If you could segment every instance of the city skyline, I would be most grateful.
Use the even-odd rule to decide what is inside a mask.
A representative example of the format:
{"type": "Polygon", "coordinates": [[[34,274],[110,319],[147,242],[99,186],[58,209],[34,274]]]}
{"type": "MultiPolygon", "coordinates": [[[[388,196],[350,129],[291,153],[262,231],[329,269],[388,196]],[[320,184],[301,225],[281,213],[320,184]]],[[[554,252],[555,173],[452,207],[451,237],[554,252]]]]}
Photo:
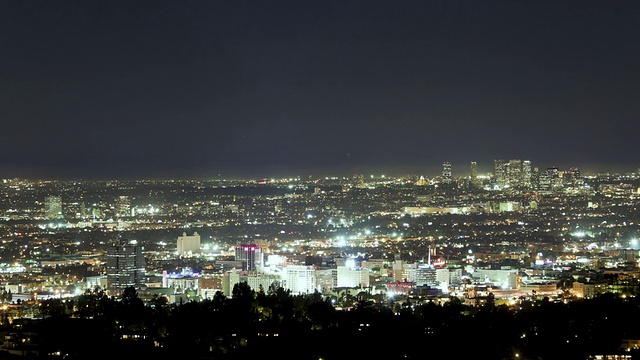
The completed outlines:
{"type": "Polygon", "coordinates": [[[393,3],[376,1],[359,2],[283,3],[131,2],[45,4],[27,1],[2,5],[5,53],[0,62],[4,71],[0,85],[3,130],[0,136],[0,177],[55,179],[273,177],[363,174],[438,175],[442,162],[451,162],[454,177],[469,173],[469,162],[477,161],[479,172],[489,172],[495,159],[529,159],[541,167],[580,168],[582,172],[635,171],[638,146],[633,136],[639,129],[635,84],[640,82],[640,73],[634,63],[640,52],[635,42],[640,5],[636,2],[486,2],[446,1],[393,3]]]}

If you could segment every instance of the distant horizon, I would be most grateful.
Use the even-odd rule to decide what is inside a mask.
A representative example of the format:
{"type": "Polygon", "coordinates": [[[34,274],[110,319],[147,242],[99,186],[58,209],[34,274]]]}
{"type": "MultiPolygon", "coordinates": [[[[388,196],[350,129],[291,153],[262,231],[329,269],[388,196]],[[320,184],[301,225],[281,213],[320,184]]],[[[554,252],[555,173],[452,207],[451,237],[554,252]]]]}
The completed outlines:
{"type": "Polygon", "coordinates": [[[637,89],[640,72],[635,60],[640,56],[636,38],[640,1],[518,2],[330,1],[318,2],[58,2],[45,5],[28,1],[0,3],[6,41],[0,63],[5,70],[0,87],[3,127],[0,137],[0,177],[63,179],[180,179],[348,176],[352,173],[437,176],[443,161],[452,162],[454,176],[467,176],[470,161],[478,161],[479,173],[492,172],[493,159],[528,159],[543,169],[555,165],[561,168],[576,166],[586,173],[635,170],[640,144],[635,137],[640,129],[637,89]]]}
{"type": "MultiPolygon", "coordinates": [[[[125,175],[118,171],[112,171],[113,175],[89,173],[84,174],[80,171],[62,171],[52,168],[1,170],[1,179],[18,179],[46,181],[64,181],[83,180],[87,181],[172,180],[246,180],[299,178],[304,181],[309,178],[318,179],[329,177],[350,177],[356,174],[361,174],[367,177],[373,176],[377,178],[383,175],[392,177],[423,176],[431,178],[439,176],[442,168],[442,164],[421,166],[402,165],[392,166],[360,166],[347,169],[339,167],[313,167],[302,169],[288,169],[284,167],[269,167],[261,168],[253,167],[213,170],[184,170],[168,171],[164,169],[164,173],[131,173],[125,175]]],[[[552,163],[539,164],[532,160],[532,165],[537,167],[541,170],[551,167],[557,167],[561,170],[567,170],[572,167],[577,167],[583,175],[593,175],[605,173],[617,173],[621,174],[635,172],[640,166],[634,166],[630,164],[574,164],[552,163]]],[[[471,160],[463,164],[459,162],[452,162],[452,176],[457,177],[470,176],[470,168],[471,160]]],[[[493,162],[478,162],[477,160],[479,176],[493,173],[493,162]]],[[[515,158],[502,158],[508,161],[515,158]]]]}

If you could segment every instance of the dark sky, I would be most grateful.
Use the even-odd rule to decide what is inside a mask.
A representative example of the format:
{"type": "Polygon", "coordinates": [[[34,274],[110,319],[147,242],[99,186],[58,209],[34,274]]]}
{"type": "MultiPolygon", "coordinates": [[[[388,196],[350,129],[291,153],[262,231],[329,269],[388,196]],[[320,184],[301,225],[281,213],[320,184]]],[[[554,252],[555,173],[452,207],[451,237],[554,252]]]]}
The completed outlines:
{"type": "Polygon", "coordinates": [[[0,177],[67,178],[181,178],[297,176],[362,173],[434,174],[444,160],[452,162],[454,175],[466,175],[470,161],[477,161],[481,170],[490,170],[493,159],[527,158],[540,166],[621,167],[632,169],[640,165],[640,1],[480,1],[476,0],[408,1],[160,1],[13,1],[0,4],[0,155],[0,177]]]}

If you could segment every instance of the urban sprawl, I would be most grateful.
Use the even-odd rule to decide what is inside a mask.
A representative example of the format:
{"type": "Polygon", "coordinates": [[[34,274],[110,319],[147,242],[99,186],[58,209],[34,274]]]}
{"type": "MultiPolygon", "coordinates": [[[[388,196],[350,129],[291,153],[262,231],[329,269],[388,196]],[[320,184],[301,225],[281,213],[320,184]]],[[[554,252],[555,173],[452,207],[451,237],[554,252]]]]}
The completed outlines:
{"type": "MultiPolygon", "coordinates": [[[[44,349],[43,330],[36,324],[51,318],[94,319],[105,313],[83,314],[84,300],[95,298],[125,303],[133,298],[146,308],[163,307],[178,309],[193,303],[231,302],[247,294],[260,310],[267,307],[259,297],[280,296],[315,299],[330,308],[331,313],[353,314],[364,309],[383,309],[398,318],[407,310],[417,315],[418,309],[460,307],[455,316],[478,316],[484,311],[515,313],[532,306],[565,308],[594,301],[610,301],[621,308],[640,294],[640,212],[640,172],[582,174],[578,168],[539,167],[526,160],[495,160],[490,173],[479,173],[476,162],[462,164],[442,163],[442,172],[436,176],[395,176],[356,174],[352,176],[197,180],[117,180],[89,181],[8,179],[0,180],[0,301],[2,305],[3,353],[26,357],[73,358],[73,352],[50,344],[44,349]]],[[[490,358],[594,358],[630,359],[640,345],[640,333],[625,333],[610,344],[584,350],[566,349],[561,357],[544,356],[527,339],[544,331],[533,325],[525,325],[515,338],[490,358]]],[[[212,341],[202,348],[219,357],[243,354],[242,347],[278,333],[256,330],[256,334],[212,341]]],[[[152,340],[145,327],[118,327],[117,340],[133,342],[152,340]]],[[[584,334],[559,334],[567,347],[584,334]]],[[[421,328],[427,337],[446,323],[446,319],[437,325],[421,328]]],[[[148,347],[160,349],[168,345],[157,335],[148,347]]],[[[368,331],[369,322],[352,323],[354,332],[368,331]]],[[[407,357],[419,358],[409,350],[397,352],[407,357]]]]}

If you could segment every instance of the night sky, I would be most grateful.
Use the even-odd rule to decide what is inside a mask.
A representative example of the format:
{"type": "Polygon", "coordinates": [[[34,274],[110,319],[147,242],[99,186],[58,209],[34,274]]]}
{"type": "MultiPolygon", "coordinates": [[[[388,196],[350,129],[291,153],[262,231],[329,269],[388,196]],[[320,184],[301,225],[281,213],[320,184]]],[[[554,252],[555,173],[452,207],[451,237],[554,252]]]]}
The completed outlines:
{"type": "Polygon", "coordinates": [[[490,171],[494,158],[527,159],[540,166],[578,166],[585,171],[640,168],[640,1],[477,1],[270,1],[12,1],[0,3],[0,178],[191,178],[347,175],[351,173],[436,175],[443,160],[452,162],[454,175],[468,175],[469,161],[477,161],[481,170],[490,171]]]}

